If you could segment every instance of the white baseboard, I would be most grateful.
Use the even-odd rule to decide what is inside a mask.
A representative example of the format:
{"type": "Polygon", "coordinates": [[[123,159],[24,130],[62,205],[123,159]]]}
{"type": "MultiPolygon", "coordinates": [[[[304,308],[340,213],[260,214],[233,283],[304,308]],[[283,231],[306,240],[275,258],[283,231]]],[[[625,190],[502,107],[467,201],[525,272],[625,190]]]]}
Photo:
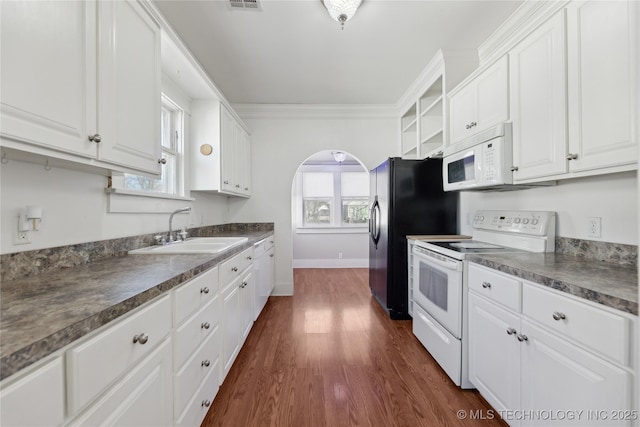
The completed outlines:
{"type": "Polygon", "coordinates": [[[273,290],[271,294],[271,296],[292,296],[293,294],[293,282],[289,282],[291,283],[276,283],[273,290]]]}
{"type": "Polygon", "coordinates": [[[364,259],[294,259],[292,263],[294,268],[369,268],[369,258],[364,259]]]}

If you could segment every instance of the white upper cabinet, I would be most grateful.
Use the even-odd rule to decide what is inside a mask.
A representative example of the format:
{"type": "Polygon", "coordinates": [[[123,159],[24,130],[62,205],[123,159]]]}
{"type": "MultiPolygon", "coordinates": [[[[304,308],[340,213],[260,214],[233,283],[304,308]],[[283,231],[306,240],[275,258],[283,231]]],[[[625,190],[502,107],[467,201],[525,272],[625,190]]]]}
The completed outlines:
{"type": "Polygon", "coordinates": [[[1,82],[1,135],[6,138],[16,139],[31,144],[92,158],[97,157],[96,144],[88,140],[88,134],[96,134],[96,3],[79,1],[69,2],[44,2],[10,1],[0,3],[1,15],[1,61],[2,65],[1,82]]]}
{"type": "Polygon", "coordinates": [[[21,150],[104,167],[115,164],[125,169],[159,174],[160,141],[160,28],[140,3],[133,1],[69,2],[44,2],[14,1],[1,3],[2,118],[1,125],[2,145],[21,150]]]}
{"type": "Polygon", "coordinates": [[[237,196],[250,197],[250,170],[251,166],[250,137],[227,108],[220,101],[206,100],[192,101],[192,139],[191,186],[193,191],[204,191],[217,192],[237,196]]]}
{"type": "Polygon", "coordinates": [[[569,152],[574,159],[570,161],[571,171],[578,171],[637,163],[638,149],[637,120],[638,75],[637,62],[638,51],[637,32],[638,7],[636,1],[577,1],[568,4],[568,83],[569,119],[569,152]]]}
{"type": "Polygon", "coordinates": [[[99,156],[102,160],[152,173],[160,173],[160,166],[158,162],[161,156],[160,129],[160,107],[161,103],[160,76],[161,67],[160,56],[160,27],[138,3],[133,1],[105,1],[98,3],[101,33],[98,61],[98,110],[99,116],[98,131],[102,137],[99,156]]]}
{"type": "Polygon", "coordinates": [[[474,135],[495,125],[508,120],[508,60],[505,56],[483,71],[453,94],[450,99],[450,126],[451,144],[454,144],[470,136],[474,135]]]}
{"type": "Polygon", "coordinates": [[[564,11],[561,11],[520,42],[509,54],[510,114],[513,125],[513,153],[515,170],[514,179],[519,180],[565,173],[567,169],[566,150],[566,119],[565,22],[564,11]]]}

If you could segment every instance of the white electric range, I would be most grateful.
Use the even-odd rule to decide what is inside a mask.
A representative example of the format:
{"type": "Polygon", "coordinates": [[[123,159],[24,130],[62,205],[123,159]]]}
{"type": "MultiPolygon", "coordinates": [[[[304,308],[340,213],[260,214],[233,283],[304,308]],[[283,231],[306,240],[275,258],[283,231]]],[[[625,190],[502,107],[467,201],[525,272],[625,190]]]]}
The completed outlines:
{"type": "Polygon", "coordinates": [[[454,382],[463,388],[474,388],[468,378],[467,294],[468,256],[476,254],[509,253],[522,251],[537,252],[555,252],[555,228],[556,216],[554,212],[542,211],[501,211],[485,210],[476,212],[473,221],[473,235],[471,239],[442,240],[416,240],[413,249],[413,333],[420,341],[454,382]]]}

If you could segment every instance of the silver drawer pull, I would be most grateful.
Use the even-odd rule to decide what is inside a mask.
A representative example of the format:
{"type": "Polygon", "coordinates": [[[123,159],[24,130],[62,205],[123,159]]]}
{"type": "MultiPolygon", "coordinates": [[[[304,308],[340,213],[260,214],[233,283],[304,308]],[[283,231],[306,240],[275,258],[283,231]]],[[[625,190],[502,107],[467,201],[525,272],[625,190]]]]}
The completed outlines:
{"type": "Polygon", "coordinates": [[[200,291],[202,295],[202,293],[204,294],[208,294],[209,292],[209,288],[207,287],[202,288],[200,291]]]}
{"type": "Polygon", "coordinates": [[[234,266],[234,268],[233,266],[231,270],[234,272],[237,272],[238,270],[238,268],[234,266]]]}
{"type": "Polygon", "coordinates": [[[516,336],[518,340],[518,341],[522,342],[524,341],[528,341],[528,337],[526,335],[522,334],[517,334],[517,336],[516,336]]]}
{"type": "Polygon", "coordinates": [[[201,406],[204,407],[209,407],[211,404],[212,403],[208,400],[203,400],[201,406]]]}
{"type": "Polygon", "coordinates": [[[201,324],[201,328],[205,329],[209,329],[210,328],[210,324],[207,322],[205,322],[201,324]]]}
{"type": "Polygon", "coordinates": [[[248,256],[247,259],[248,260],[252,261],[251,260],[253,259],[252,256],[248,256]]]}
{"type": "Polygon", "coordinates": [[[271,256],[273,259],[274,255],[275,254],[270,254],[270,258],[271,256]]]}
{"type": "Polygon", "coordinates": [[[483,282],[482,284],[482,288],[488,289],[491,288],[491,283],[487,282],[483,282]]]}
{"type": "Polygon", "coordinates": [[[133,337],[133,343],[139,343],[143,345],[147,343],[149,338],[147,334],[143,333],[133,337]]]}
{"type": "Polygon", "coordinates": [[[204,360],[203,362],[202,360],[201,366],[208,367],[210,366],[210,361],[208,360],[204,360]]]}
{"type": "Polygon", "coordinates": [[[506,331],[508,335],[512,335],[517,333],[516,329],[515,329],[511,327],[507,328],[507,331],[506,331]]]}
{"type": "Polygon", "coordinates": [[[558,312],[554,312],[552,316],[553,316],[553,319],[557,321],[561,320],[565,320],[566,319],[566,315],[564,313],[558,312]]]}

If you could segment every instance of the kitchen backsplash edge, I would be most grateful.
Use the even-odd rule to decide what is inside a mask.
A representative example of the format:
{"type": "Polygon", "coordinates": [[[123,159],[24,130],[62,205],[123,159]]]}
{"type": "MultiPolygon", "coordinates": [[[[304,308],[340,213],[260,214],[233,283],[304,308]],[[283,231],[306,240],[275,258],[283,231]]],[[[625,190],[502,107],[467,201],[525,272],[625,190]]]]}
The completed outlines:
{"type": "Polygon", "coordinates": [[[597,260],[622,265],[637,266],[638,252],[638,246],[633,245],[605,242],[562,237],[556,237],[555,242],[555,252],[578,257],[590,260],[597,260]]]}
{"type": "MultiPolygon", "coordinates": [[[[131,250],[154,245],[155,241],[154,236],[161,233],[148,234],[62,246],[8,254],[0,255],[0,282],[12,280],[40,274],[47,271],[68,268],[124,255],[131,250]]],[[[204,237],[228,233],[241,233],[245,231],[274,231],[274,223],[230,223],[192,228],[188,230],[190,237],[204,237]]]]}

